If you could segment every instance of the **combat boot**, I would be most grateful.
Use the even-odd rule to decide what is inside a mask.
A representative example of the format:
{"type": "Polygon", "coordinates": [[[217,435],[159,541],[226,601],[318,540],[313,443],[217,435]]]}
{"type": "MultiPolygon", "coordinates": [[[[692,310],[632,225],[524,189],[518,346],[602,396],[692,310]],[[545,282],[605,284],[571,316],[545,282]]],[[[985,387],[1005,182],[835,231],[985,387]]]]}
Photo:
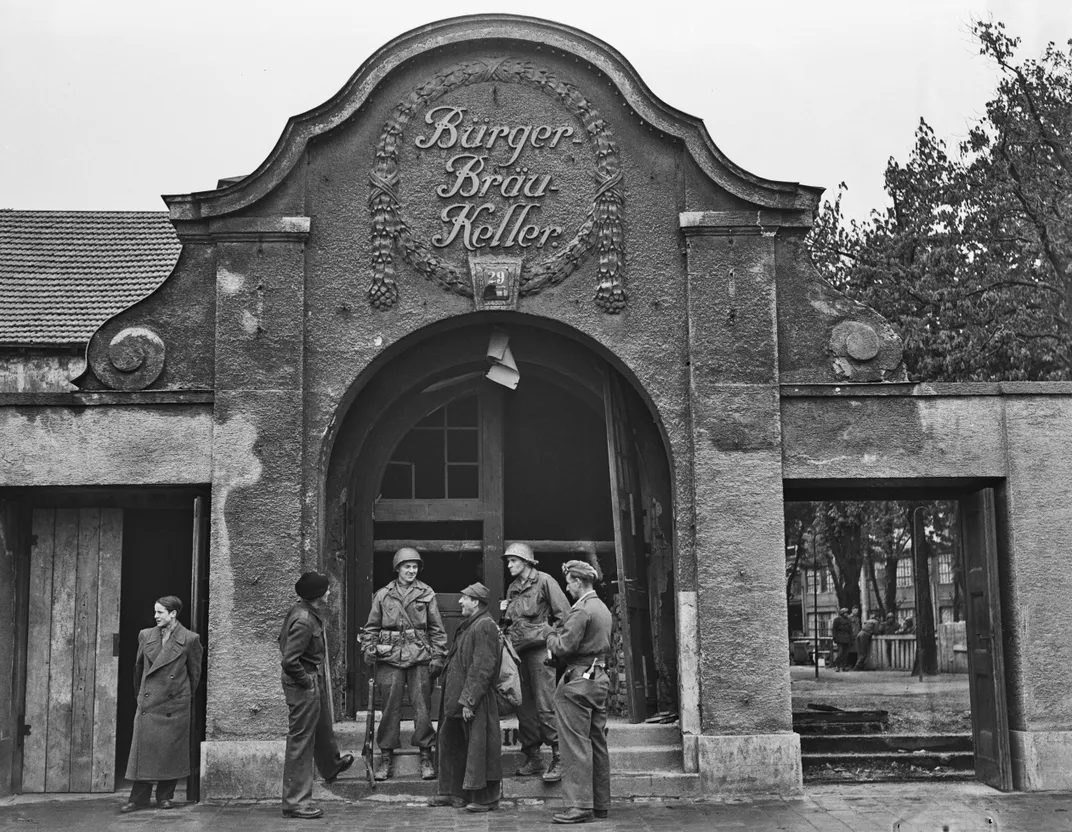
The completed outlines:
{"type": "Polygon", "coordinates": [[[557,782],[562,779],[561,763],[558,743],[551,743],[552,759],[550,764],[542,776],[542,780],[547,783],[557,782]]]}
{"type": "Polygon", "coordinates": [[[437,774],[435,769],[432,749],[420,749],[420,756],[421,776],[422,780],[437,780],[437,774]]]}
{"type": "Polygon", "coordinates": [[[379,760],[375,768],[374,777],[375,781],[384,781],[393,775],[394,759],[393,761],[394,751],[387,749],[381,749],[379,760]]]}
{"type": "Polygon", "coordinates": [[[516,775],[521,776],[531,776],[541,774],[546,770],[540,753],[539,746],[531,748],[523,749],[526,756],[526,762],[515,771],[516,775]]]}

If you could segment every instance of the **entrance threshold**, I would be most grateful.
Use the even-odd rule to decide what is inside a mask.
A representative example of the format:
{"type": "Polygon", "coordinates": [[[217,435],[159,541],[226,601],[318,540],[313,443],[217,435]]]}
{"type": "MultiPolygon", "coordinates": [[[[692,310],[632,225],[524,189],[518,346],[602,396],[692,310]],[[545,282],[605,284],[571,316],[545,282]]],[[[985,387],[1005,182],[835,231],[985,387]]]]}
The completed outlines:
{"type": "MultiPolygon", "coordinates": [[[[608,740],[611,762],[611,791],[615,799],[653,797],[700,797],[699,775],[684,772],[681,732],[678,724],[632,724],[619,718],[609,718],[608,723],[608,740]]],[[[401,729],[402,747],[395,752],[395,776],[372,789],[367,782],[363,760],[356,761],[353,767],[332,784],[317,783],[313,799],[356,800],[378,794],[394,796],[396,800],[408,795],[419,801],[436,792],[436,782],[419,779],[419,750],[409,744],[412,733],[412,721],[403,721],[401,729]]],[[[516,740],[517,718],[506,718],[500,723],[506,738],[513,740],[513,745],[503,744],[503,797],[507,799],[547,798],[553,799],[561,796],[561,783],[546,784],[538,776],[520,777],[513,774],[525,759],[516,740]]],[[[340,748],[359,752],[363,744],[365,719],[360,711],[355,722],[335,723],[335,732],[340,748]]],[[[550,761],[550,750],[545,747],[541,749],[546,763],[550,761]]]]}

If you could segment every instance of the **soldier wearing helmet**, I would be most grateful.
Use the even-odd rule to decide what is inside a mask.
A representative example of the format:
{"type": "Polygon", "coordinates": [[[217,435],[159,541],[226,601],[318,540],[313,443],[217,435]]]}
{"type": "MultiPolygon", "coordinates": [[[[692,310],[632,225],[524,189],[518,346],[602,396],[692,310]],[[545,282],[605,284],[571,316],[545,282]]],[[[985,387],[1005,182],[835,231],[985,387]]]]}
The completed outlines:
{"type": "Polygon", "coordinates": [[[519,776],[542,775],[545,782],[554,782],[562,779],[557,728],[554,710],[555,669],[544,663],[546,648],[545,626],[562,620],[571,608],[557,581],[549,575],[537,569],[538,562],[531,547],[524,543],[516,542],[509,545],[503,555],[513,580],[508,589],[502,619],[505,631],[519,654],[523,702],[518,710],[519,738],[527,761],[515,771],[519,776]],[[549,745],[552,755],[550,765],[545,769],[541,753],[541,744],[549,745]]]}
{"type": "Polygon", "coordinates": [[[366,662],[374,666],[382,713],[376,739],[381,754],[375,771],[375,780],[387,780],[393,773],[394,751],[400,747],[400,727],[403,697],[407,690],[414,709],[414,728],[412,743],[420,749],[422,779],[436,779],[432,747],[435,736],[431,723],[430,706],[432,680],[441,672],[446,660],[447,637],[434,592],[431,587],[416,578],[423,562],[416,549],[404,546],[395,553],[392,564],[397,578],[374,595],[368,621],[362,632],[362,646],[366,662]]]}

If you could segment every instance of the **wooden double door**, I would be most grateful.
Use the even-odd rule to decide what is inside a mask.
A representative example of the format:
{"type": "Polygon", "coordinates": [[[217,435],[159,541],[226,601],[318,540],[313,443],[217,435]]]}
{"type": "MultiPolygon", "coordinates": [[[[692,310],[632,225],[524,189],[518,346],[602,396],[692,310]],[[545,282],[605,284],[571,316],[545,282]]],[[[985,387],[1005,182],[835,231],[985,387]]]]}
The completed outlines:
{"type": "MultiPolygon", "coordinates": [[[[152,610],[156,598],[171,593],[184,598],[183,624],[204,632],[207,583],[207,518],[205,497],[133,501],[125,509],[113,498],[90,506],[76,495],[65,504],[35,506],[0,500],[0,540],[3,550],[3,583],[11,592],[0,643],[0,660],[10,673],[11,691],[0,706],[0,781],[4,793],[109,793],[118,788],[130,739],[134,708],[132,674],[139,629],[153,625],[152,610]]],[[[197,799],[197,782],[187,785],[187,799],[197,799]]],[[[198,698],[195,725],[203,711],[204,694],[198,698]]]]}
{"type": "MultiPolygon", "coordinates": [[[[606,579],[605,599],[616,607],[617,637],[624,656],[623,712],[638,722],[654,708],[655,669],[648,597],[646,493],[642,493],[642,471],[620,381],[608,367],[582,384],[522,364],[522,382],[512,391],[478,375],[428,389],[399,404],[373,435],[369,447],[377,449],[362,460],[363,476],[354,495],[354,618],[359,627],[367,618],[371,593],[392,580],[391,557],[402,546],[416,546],[425,563],[420,577],[434,588],[450,637],[460,621],[459,593],[477,580],[489,587],[491,613],[497,617],[509,580],[501,553],[513,541],[527,542],[536,550],[542,570],[561,580],[561,564],[576,557],[596,563],[606,579]]],[[[351,677],[359,685],[367,672],[363,667],[351,677]]]]}

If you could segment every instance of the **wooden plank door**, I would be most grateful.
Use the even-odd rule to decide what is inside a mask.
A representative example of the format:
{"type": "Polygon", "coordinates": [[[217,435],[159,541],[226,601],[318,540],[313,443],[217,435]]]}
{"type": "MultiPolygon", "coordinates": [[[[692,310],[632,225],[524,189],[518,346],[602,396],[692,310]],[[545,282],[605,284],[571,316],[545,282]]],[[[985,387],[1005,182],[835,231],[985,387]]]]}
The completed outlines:
{"type": "Polygon", "coordinates": [[[30,730],[24,745],[22,785],[23,792],[114,792],[116,707],[118,664],[114,639],[118,632],[122,547],[122,510],[84,508],[80,509],[34,509],[32,519],[27,638],[26,722],[30,730]]]}
{"type": "Polygon", "coordinates": [[[619,382],[609,369],[604,377],[604,393],[613,524],[617,572],[617,586],[620,609],[619,622],[625,655],[627,698],[630,720],[636,724],[647,717],[646,644],[650,644],[651,636],[646,570],[640,566],[640,555],[643,550],[643,518],[639,515],[642,510],[635,448],[626,418],[626,411],[619,382]]]}
{"type": "Polygon", "coordinates": [[[977,779],[1002,790],[1012,790],[1012,780],[1004,668],[994,490],[987,487],[959,500],[960,526],[967,598],[966,621],[969,663],[969,676],[976,772],[977,779]]]}
{"type": "Polygon", "coordinates": [[[20,691],[16,690],[18,661],[16,649],[18,628],[17,611],[19,607],[16,563],[19,555],[19,516],[17,504],[0,499],[0,589],[3,593],[0,603],[0,682],[3,686],[0,690],[0,798],[12,794],[15,787],[13,780],[16,769],[20,724],[19,719],[20,691]]]}
{"type": "MultiPolygon", "coordinates": [[[[208,587],[208,507],[206,498],[198,495],[194,500],[191,553],[190,628],[199,634],[203,650],[203,663],[207,666],[208,644],[208,622],[207,609],[208,587]]],[[[192,717],[190,736],[191,773],[187,781],[187,802],[200,802],[200,747],[203,736],[206,706],[206,684],[207,674],[203,665],[201,683],[193,698],[192,717]]]]}

